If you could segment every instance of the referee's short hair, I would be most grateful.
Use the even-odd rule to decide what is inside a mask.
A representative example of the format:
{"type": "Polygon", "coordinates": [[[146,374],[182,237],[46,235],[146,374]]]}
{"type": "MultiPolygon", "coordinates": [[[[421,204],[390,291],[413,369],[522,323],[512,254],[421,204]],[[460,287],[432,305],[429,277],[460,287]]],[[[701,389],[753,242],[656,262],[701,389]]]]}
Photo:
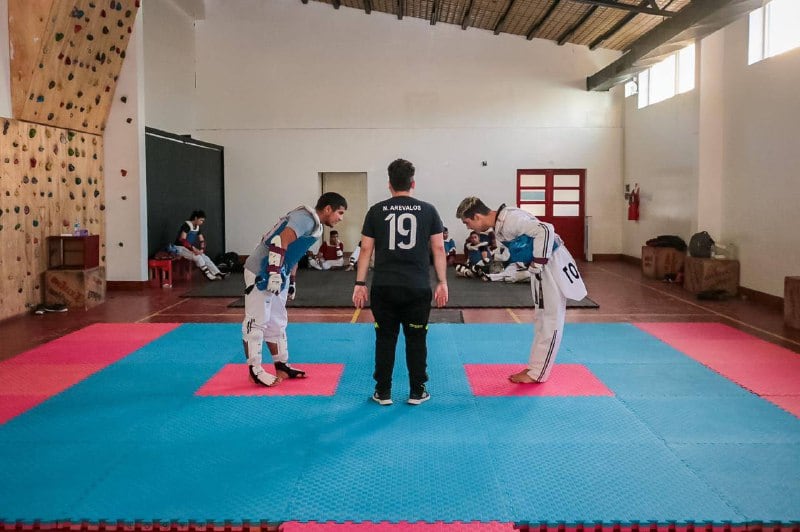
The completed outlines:
{"type": "Polygon", "coordinates": [[[409,191],[414,180],[415,168],[411,162],[403,159],[397,159],[388,166],[388,174],[391,187],[396,191],[409,191]]]}

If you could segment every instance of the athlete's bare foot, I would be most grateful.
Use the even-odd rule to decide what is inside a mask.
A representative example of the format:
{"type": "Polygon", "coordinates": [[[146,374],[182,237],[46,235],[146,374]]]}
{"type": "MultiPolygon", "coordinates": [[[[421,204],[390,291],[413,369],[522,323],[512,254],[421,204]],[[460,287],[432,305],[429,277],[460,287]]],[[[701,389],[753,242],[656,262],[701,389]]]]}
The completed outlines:
{"type": "Polygon", "coordinates": [[[539,383],[539,382],[530,377],[527,372],[529,370],[523,370],[519,372],[511,375],[508,378],[510,382],[520,384],[528,384],[539,383]]]}

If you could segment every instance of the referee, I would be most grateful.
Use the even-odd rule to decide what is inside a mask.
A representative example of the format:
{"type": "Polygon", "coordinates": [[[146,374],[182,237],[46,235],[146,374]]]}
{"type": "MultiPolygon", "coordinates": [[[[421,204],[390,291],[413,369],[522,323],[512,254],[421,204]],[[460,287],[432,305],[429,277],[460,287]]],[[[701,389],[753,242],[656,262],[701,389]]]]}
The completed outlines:
{"type": "Polygon", "coordinates": [[[415,167],[408,161],[399,158],[388,166],[390,198],[377,203],[370,208],[365,218],[362,230],[361,248],[352,300],[355,306],[361,309],[370,298],[376,333],[374,378],[376,383],[372,399],[381,405],[392,405],[391,392],[396,345],[401,324],[406,343],[406,359],[410,388],[408,403],[416,406],[431,398],[425,386],[427,380],[427,334],[432,295],[429,268],[431,253],[438,281],[433,296],[438,307],[446,305],[449,296],[446,278],[446,259],[443,242],[443,224],[435,206],[413,198],[415,167]],[[375,255],[373,281],[368,297],[366,281],[370,260],[374,250],[375,255]]]}

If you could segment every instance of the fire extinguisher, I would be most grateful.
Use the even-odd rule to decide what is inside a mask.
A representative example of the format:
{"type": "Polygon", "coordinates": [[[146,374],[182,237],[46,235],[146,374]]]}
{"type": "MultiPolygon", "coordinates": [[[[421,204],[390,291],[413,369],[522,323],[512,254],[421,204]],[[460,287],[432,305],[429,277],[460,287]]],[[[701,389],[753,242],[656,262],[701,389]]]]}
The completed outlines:
{"type": "Polygon", "coordinates": [[[629,195],[628,202],[628,220],[639,220],[640,191],[637,182],[633,188],[629,195]]]}

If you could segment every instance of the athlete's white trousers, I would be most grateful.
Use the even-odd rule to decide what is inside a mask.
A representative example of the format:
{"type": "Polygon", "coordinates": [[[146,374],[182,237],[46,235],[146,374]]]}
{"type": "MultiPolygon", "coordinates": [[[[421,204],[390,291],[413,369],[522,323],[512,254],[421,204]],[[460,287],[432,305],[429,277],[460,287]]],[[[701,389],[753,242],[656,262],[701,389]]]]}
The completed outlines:
{"type": "Polygon", "coordinates": [[[566,297],[562,294],[550,269],[546,265],[541,274],[542,281],[537,280],[535,275],[531,275],[531,288],[534,305],[534,338],[531,348],[528,366],[528,375],[533,379],[543,383],[549,376],[558,352],[562,338],[566,312],[566,297]],[[539,299],[543,300],[543,308],[539,308],[539,299]]]}
{"type": "MultiPolygon", "coordinates": [[[[262,347],[264,341],[277,344],[278,348],[278,353],[272,357],[273,362],[288,362],[288,354],[286,328],[288,318],[286,304],[288,289],[288,284],[277,296],[266,290],[262,291],[254,286],[249,293],[245,295],[245,316],[242,327],[242,337],[247,347],[248,364],[257,368],[262,365],[262,347]]],[[[245,288],[255,284],[256,275],[245,268],[244,273],[245,288]]]]}
{"type": "Polygon", "coordinates": [[[213,277],[221,272],[220,271],[210,258],[203,253],[199,254],[195,254],[190,250],[181,246],[176,246],[178,253],[181,257],[194,262],[198,268],[202,270],[205,266],[213,277]]]}

